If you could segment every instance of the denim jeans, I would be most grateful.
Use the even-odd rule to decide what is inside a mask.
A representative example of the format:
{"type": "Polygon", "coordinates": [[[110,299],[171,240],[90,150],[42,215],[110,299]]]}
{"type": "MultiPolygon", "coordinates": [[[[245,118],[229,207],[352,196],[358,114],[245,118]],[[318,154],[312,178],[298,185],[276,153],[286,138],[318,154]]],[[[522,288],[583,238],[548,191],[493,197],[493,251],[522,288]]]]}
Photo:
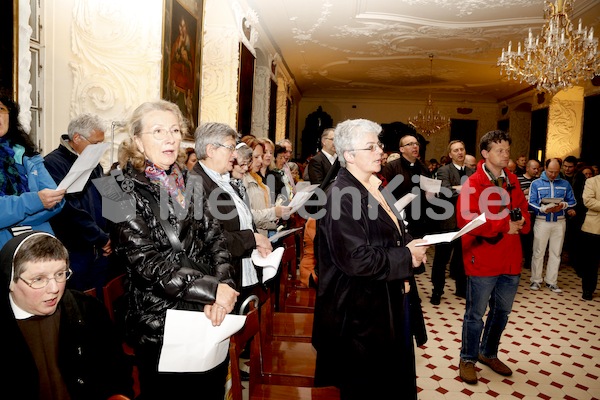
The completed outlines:
{"type": "Polygon", "coordinates": [[[460,356],[461,360],[477,362],[479,353],[489,358],[496,358],[501,336],[506,326],[508,319],[518,287],[520,275],[501,275],[497,276],[467,276],[466,309],[463,322],[462,339],[462,346],[460,356]],[[489,303],[489,312],[484,326],[483,317],[489,303]]]}

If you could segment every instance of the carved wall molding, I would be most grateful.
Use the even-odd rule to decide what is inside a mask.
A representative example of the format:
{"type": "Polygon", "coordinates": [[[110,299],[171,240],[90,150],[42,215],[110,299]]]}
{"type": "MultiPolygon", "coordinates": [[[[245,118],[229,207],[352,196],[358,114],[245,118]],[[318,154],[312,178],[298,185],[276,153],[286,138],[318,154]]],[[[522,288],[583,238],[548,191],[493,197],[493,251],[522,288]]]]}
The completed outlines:
{"type": "Polygon", "coordinates": [[[582,127],[584,100],[583,96],[584,92],[583,87],[575,87],[568,90],[557,93],[552,99],[549,110],[548,119],[548,132],[546,148],[546,158],[559,157],[564,159],[568,155],[574,155],[579,158],[581,150],[582,127]]]}
{"type": "Polygon", "coordinates": [[[237,100],[238,82],[239,48],[238,33],[234,27],[212,26],[205,30],[204,38],[202,76],[201,103],[201,116],[202,122],[213,121],[220,121],[233,127],[237,127],[237,100]]]}
{"type": "Polygon", "coordinates": [[[148,18],[130,18],[130,15],[141,13],[138,2],[107,2],[100,0],[76,1],[73,11],[71,30],[71,38],[72,58],[67,62],[73,74],[73,86],[71,98],[70,115],[72,117],[84,112],[96,113],[102,116],[124,117],[142,102],[160,97],[160,80],[162,28],[161,13],[148,10],[148,18]],[[148,23],[151,17],[157,18],[156,23],[148,23]]]}
{"type": "Polygon", "coordinates": [[[252,128],[251,133],[258,137],[268,137],[269,121],[269,108],[270,94],[271,72],[268,66],[257,66],[255,70],[254,85],[254,90],[252,116],[252,128]]]}
{"type": "Polygon", "coordinates": [[[31,12],[30,3],[20,1],[19,6],[18,37],[18,99],[20,110],[18,118],[25,130],[29,133],[31,128],[32,116],[30,109],[32,105],[31,97],[32,87],[30,83],[30,77],[31,55],[29,48],[30,38],[31,40],[32,29],[29,25],[29,20],[31,12]]]}

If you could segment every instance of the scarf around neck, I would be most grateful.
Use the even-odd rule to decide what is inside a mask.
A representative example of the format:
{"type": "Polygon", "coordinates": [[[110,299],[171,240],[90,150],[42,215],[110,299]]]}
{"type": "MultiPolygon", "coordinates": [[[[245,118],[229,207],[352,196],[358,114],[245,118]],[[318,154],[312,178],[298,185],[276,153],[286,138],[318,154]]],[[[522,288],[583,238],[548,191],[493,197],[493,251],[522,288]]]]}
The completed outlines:
{"type": "Polygon", "coordinates": [[[178,165],[175,162],[167,172],[150,161],[146,160],[145,174],[151,183],[159,185],[167,189],[167,191],[171,198],[175,200],[185,209],[185,196],[184,198],[185,184],[184,177],[182,172],[178,165]]]}
{"type": "Polygon", "coordinates": [[[22,146],[16,145],[15,148],[11,148],[9,141],[0,136],[0,167],[3,172],[0,176],[0,195],[19,195],[29,191],[27,181],[27,177],[24,173],[23,175],[18,171],[16,159],[18,155],[22,159],[22,146]]]}

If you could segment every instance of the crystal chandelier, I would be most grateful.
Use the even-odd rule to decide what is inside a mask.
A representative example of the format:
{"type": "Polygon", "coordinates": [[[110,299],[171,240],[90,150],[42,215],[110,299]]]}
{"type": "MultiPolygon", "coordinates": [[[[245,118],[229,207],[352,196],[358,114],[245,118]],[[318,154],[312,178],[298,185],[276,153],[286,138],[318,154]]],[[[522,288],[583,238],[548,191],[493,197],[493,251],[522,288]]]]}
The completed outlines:
{"type": "MultiPolygon", "coordinates": [[[[448,126],[449,122],[447,118],[441,115],[439,111],[434,107],[432,98],[431,97],[431,93],[429,93],[424,110],[419,112],[417,115],[408,119],[409,125],[413,126],[417,132],[428,136],[448,126]]],[[[429,54],[430,62],[430,80],[429,84],[431,88],[433,72],[432,66],[433,64],[433,54],[429,54]]]]}
{"type": "Polygon", "coordinates": [[[512,42],[509,42],[507,51],[503,48],[497,64],[500,68],[500,73],[520,82],[524,81],[531,85],[535,86],[538,91],[545,91],[555,93],[562,89],[569,88],[582,79],[592,79],[595,74],[600,74],[600,59],[597,52],[598,39],[594,37],[593,28],[583,30],[581,19],[576,30],[571,21],[568,14],[572,11],[572,0],[557,0],[553,3],[548,0],[545,3],[544,15],[548,22],[543,26],[540,36],[533,37],[531,29],[523,42],[524,48],[518,43],[516,53],[512,48],[512,42]]]}

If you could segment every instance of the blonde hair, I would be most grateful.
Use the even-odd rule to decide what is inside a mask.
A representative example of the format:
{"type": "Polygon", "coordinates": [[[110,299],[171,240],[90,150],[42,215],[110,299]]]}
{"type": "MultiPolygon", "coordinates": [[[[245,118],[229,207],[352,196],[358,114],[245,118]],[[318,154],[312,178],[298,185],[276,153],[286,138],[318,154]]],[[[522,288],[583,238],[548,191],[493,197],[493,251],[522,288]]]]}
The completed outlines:
{"type": "Polygon", "coordinates": [[[176,117],[180,126],[181,133],[184,138],[188,132],[188,123],[178,106],[171,102],[164,100],[156,100],[158,101],[145,102],[138,106],[133,112],[127,124],[127,128],[129,133],[129,138],[124,140],[119,147],[118,156],[119,166],[123,169],[129,162],[135,170],[144,171],[146,157],[138,148],[133,138],[137,136],[141,136],[143,127],[143,120],[146,115],[153,111],[165,111],[173,113],[176,117]]]}

